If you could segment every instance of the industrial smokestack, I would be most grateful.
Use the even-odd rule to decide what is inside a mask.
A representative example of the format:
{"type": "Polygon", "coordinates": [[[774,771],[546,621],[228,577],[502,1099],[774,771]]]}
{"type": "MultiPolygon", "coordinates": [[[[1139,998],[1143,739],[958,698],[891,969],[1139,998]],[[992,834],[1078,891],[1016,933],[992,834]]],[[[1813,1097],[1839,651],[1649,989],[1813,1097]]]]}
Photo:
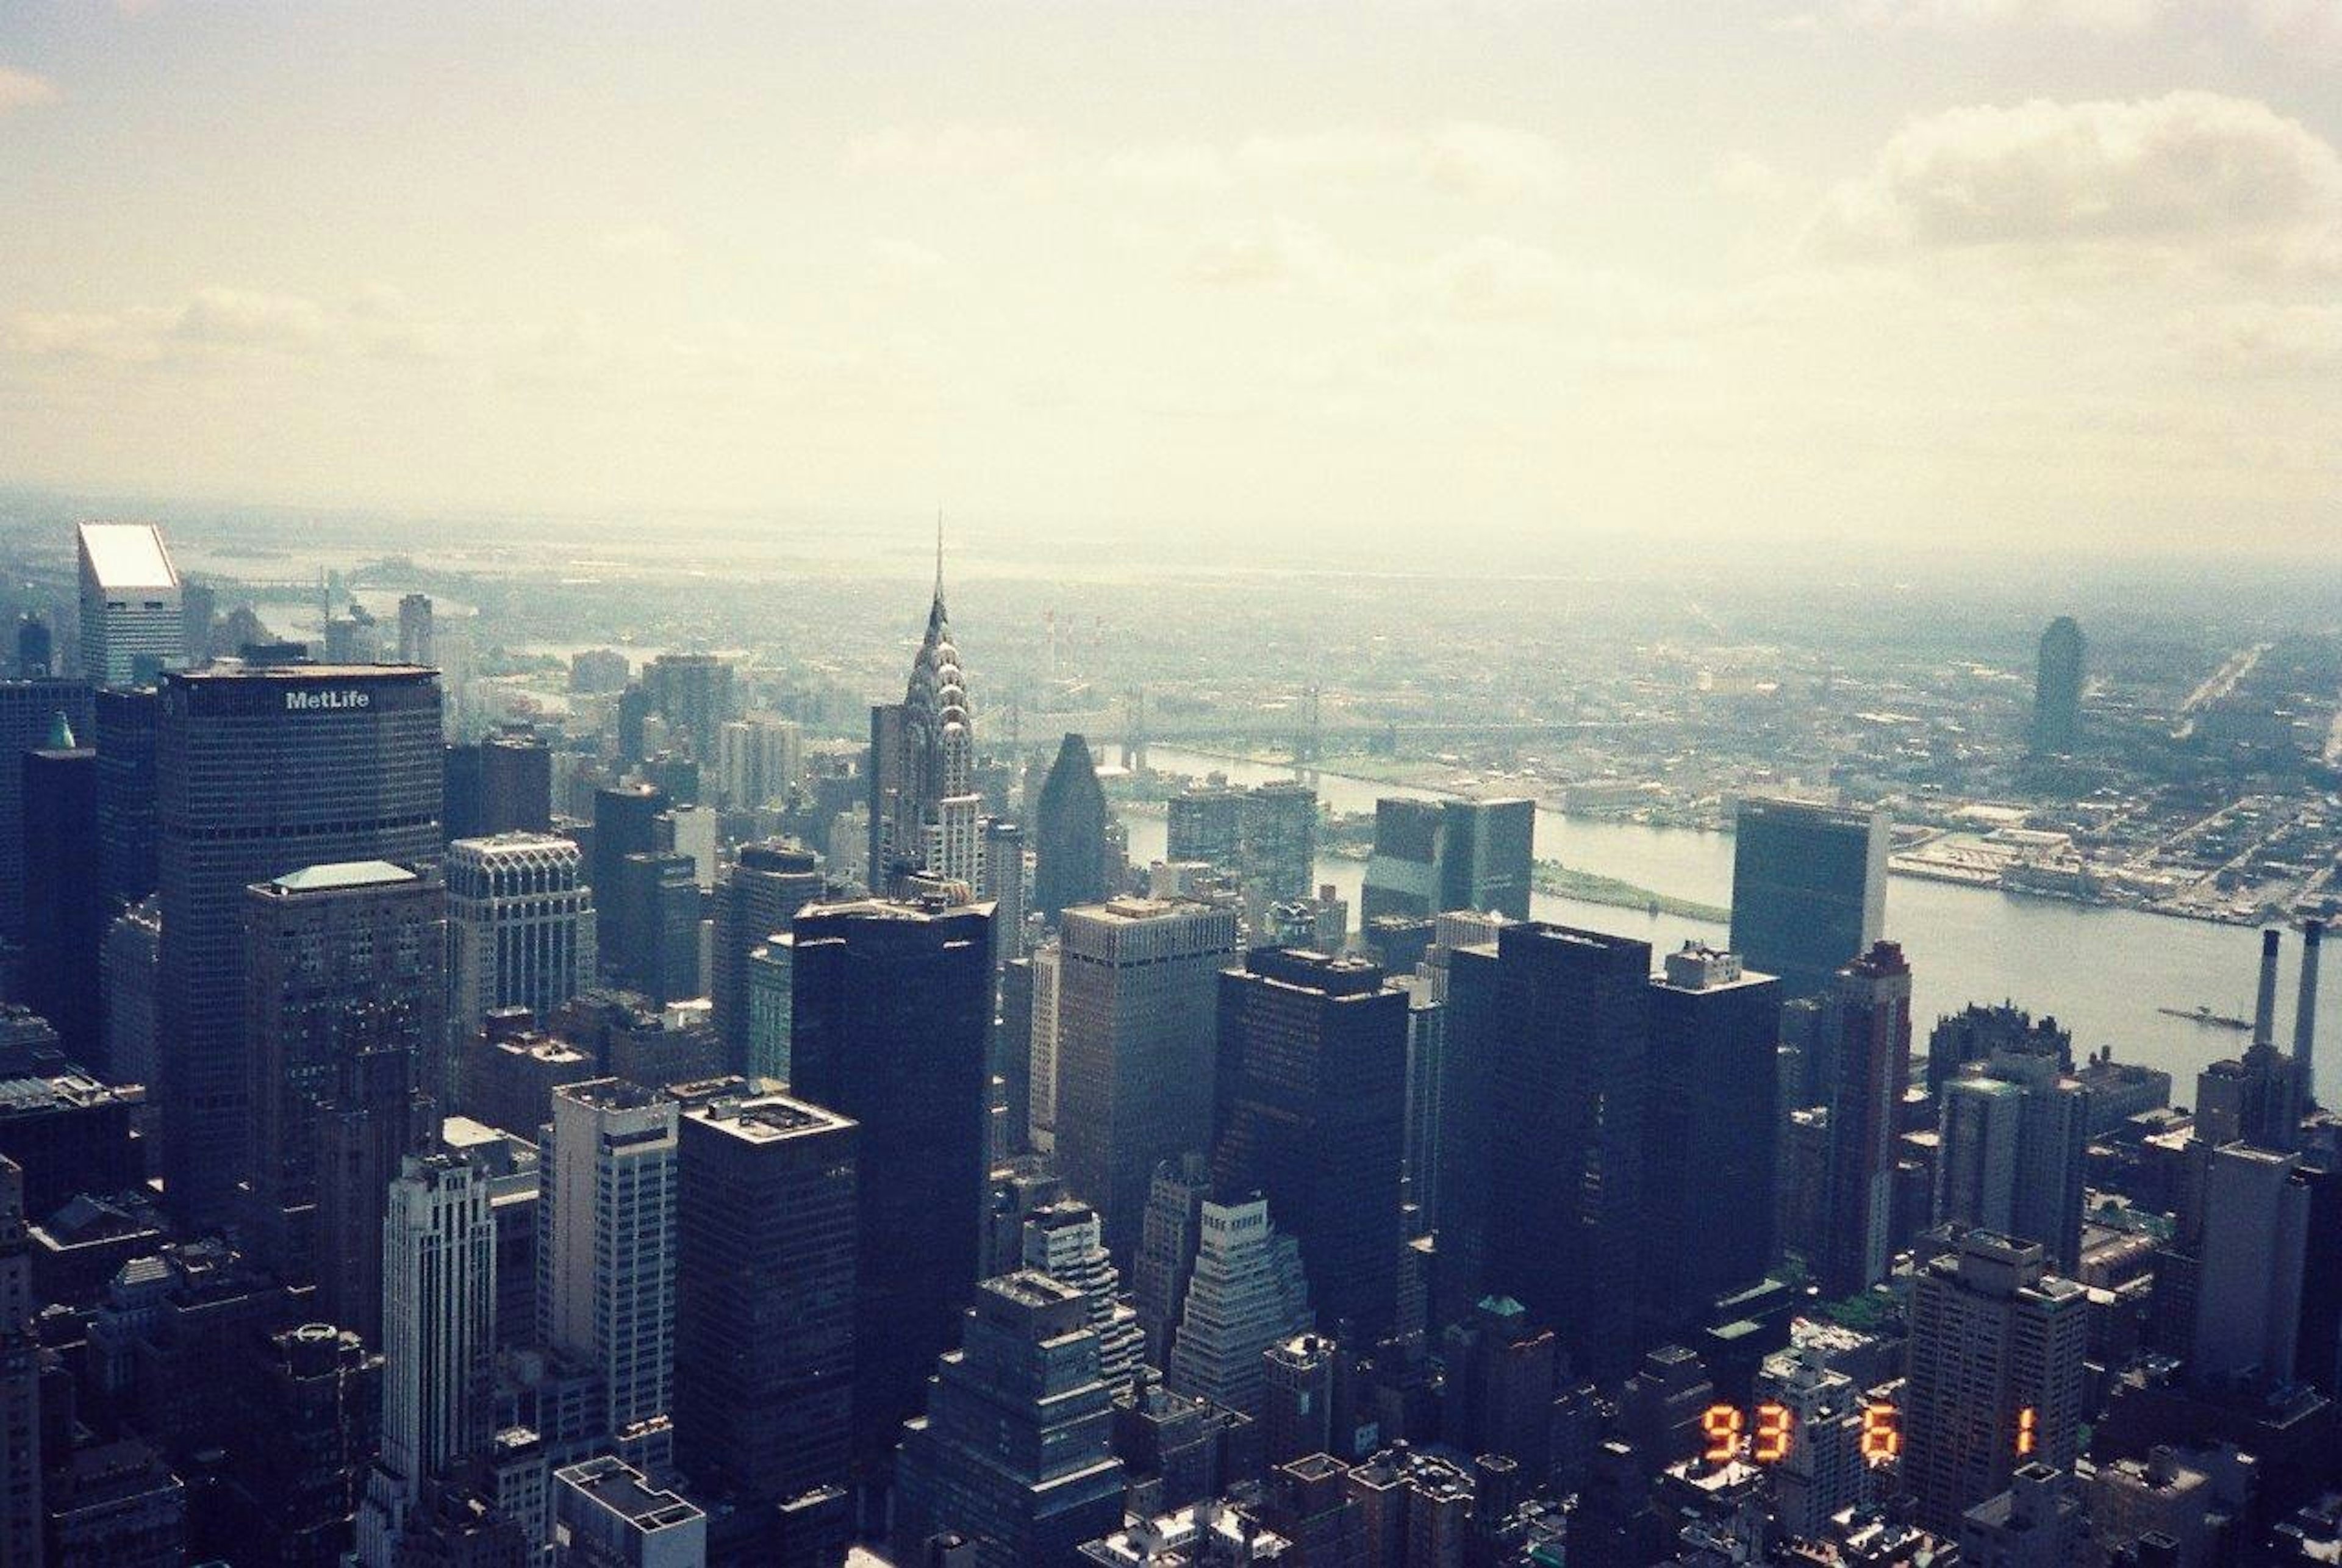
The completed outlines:
{"type": "Polygon", "coordinates": [[[2294,1035],[2293,1055],[2305,1108],[2314,1105],[2314,1045],[2319,959],[2324,922],[2311,917],[2305,924],[2294,1035]]]}
{"type": "Polygon", "coordinates": [[[2273,1048],[2275,1007],[2277,984],[2280,934],[2275,927],[2263,932],[2261,961],[2252,1041],[2256,1047],[2273,1048]]]}

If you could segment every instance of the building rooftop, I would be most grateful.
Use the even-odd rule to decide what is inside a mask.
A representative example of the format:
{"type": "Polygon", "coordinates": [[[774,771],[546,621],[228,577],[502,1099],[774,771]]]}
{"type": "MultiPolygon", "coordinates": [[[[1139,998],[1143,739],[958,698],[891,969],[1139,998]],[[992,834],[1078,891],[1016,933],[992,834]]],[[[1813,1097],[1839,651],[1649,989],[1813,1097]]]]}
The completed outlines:
{"type": "Polygon", "coordinates": [[[82,559],[97,585],[105,590],[176,589],[181,583],[158,529],[153,524],[89,523],[79,525],[78,534],[82,559]]]}
{"type": "Polygon", "coordinates": [[[282,894],[315,893],[412,883],[420,880],[416,872],[385,861],[369,860],[311,865],[255,885],[282,894]]]}
{"type": "Polygon", "coordinates": [[[651,1488],[639,1473],[616,1459],[605,1456],[556,1471],[555,1480],[575,1490],[602,1508],[619,1516],[646,1533],[684,1525],[705,1517],[702,1510],[674,1493],[651,1488]]]}

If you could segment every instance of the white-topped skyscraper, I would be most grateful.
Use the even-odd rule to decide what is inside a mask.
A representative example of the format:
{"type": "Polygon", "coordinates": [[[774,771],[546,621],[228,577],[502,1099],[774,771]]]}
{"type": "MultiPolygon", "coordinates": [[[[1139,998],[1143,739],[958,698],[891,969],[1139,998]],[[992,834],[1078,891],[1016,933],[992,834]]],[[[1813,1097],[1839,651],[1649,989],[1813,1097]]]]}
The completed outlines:
{"type": "Polygon", "coordinates": [[[974,784],[975,741],[967,687],[944,604],[940,534],[936,574],[929,617],[902,704],[873,706],[870,777],[872,890],[886,891],[906,871],[978,886],[980,875],[982,799],[974,784]]]}
{"type": "MultiPolygon", "coordinates": [[[[582,852],[572,839],[546,834],[509,833],[451,842],[445,864],[449,950],[446,1061],[455,1061],[488,1011],[504,1006],[526,1006],[540,1023],[595,980],[596,955],[595,894],[586,880],[582,852]]],[[[450,1084],[432,1084],[434,1095],[445,1095],[450,1084]]]]}
{"type": "Polygon", "coordinates": [[[164,670],[182,667],[187,663],[182,584],[158,528],[152,524],[86,523],[77,528],[80,592],[80,645],[83,674],[95,684],[125,686],[150,683],[164,670]]]}

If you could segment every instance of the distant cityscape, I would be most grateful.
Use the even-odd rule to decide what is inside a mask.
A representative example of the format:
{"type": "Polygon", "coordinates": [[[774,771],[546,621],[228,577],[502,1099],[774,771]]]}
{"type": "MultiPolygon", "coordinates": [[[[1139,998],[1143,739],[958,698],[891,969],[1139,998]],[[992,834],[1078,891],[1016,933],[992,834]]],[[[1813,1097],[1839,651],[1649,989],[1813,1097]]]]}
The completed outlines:
{"type": "MultiPolygon", "coordinates": [[[[2010,645],[1736,638],[1708,604],[1704,641],[1644,643],[1536,690],[1438,639],[1448,603],[1429,594],[1420,645],[1299,658],[1289,624],[1184,659],[1156,646],[1163,615],[1028,636],[961,609],[960,561],[940,530],[926,608],[859,583],[828,614],[754,634],[701,583],[632,584],[624,607],[556,560],[490,576],[391,558],[290,583],[184,567],[199,554],[150,523],[44,524],[9,537],[13,662],[0,695],[0,1563],[425,1565],[1475,1568],[1872,1564],[2200,1568],[2333,1561],[2342,1481],[2342,1123],[2317,1098],[2321,942],[2334,894],[2342,641],[2257,629],[2181,641],[2056,614],[2010,645]],[[2145,945],[2205,943],[2221,988],[2093,962],[2089,924],[2056,942],[2067,984],[2015,996],[1945,956],[1930,914],[1913,878],[2066,900],[2145,945]],[[1728,890],[1570,847],[1622,827],[1703,856],[1728,826],[1728,890]],[[2059,1019],[2109,987],[2188,1044],[2140,1052],[2059,1019]]],[[[1288,590],[1184,588],[1180,617],[1245,617],[1288,590]]]]}

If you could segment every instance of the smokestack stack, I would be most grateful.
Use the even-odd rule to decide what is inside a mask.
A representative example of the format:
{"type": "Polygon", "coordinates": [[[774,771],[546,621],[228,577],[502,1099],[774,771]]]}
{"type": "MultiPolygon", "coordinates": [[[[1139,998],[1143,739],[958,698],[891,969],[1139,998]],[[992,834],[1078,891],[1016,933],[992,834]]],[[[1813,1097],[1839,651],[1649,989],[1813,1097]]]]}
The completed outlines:
{"type": "Polygon", "coordinates": [[[2318,967],[2324,922],[2313,917],[2305,923],[2295,1025],[2293,1054],[2304,1107],[2314,1106],[2314,1042],[2318,978],[2318,967]]]}
{"type": "Polygon", "coordinates": [[[2274,1019],[2278,974],[2280,933],[2275,927],[2263,932],[2260,968],[2252,1042],[2257,1048],[2272,1048],[2274,1044],[2274,1019]]]}

